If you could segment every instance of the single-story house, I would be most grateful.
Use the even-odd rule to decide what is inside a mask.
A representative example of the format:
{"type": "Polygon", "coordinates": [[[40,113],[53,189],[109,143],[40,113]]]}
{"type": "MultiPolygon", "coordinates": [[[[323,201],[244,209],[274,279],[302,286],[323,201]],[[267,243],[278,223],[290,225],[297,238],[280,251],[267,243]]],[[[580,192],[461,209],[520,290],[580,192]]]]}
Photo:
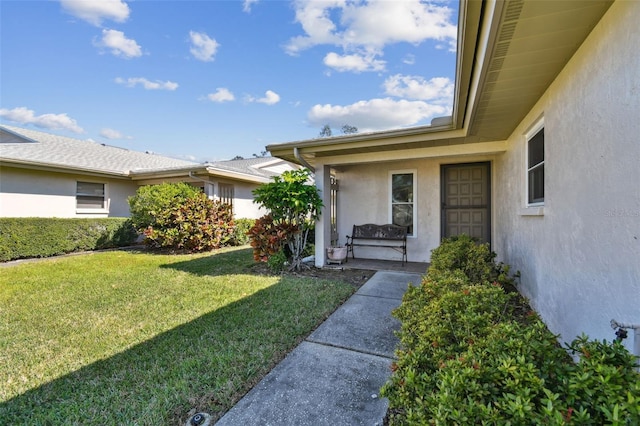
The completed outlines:
{"type": "MultiPolygon", "coordinates": [[[[455,96],[452,116],[434,119],[430,126],[274,144],[266,146],[273,156],[312,167],[326,207],[316,226],[316,266],[324,266],[327,246],[344,243],[354,224],[393,223],[408,227],[408,261],[429,262],[431,250],[438,246],[442,238],[465,233],[491,244],[499,259],[521,273],[519,289],[563,343],[584,332],[594,339],[615,339],[610,321],[640,324],[640,52],[640,1],[612,1],[460,0],[455,96]]],[[[357,256],[400,260],[400,253],[382,248],[357,250],[357,256]]],[[[625,344],[631,349],[633,336],[625,344]]]]}
{"type": "Polygon", "coordinates": [[[133,151],[104,144],[61,136],[28,129],[2,125],[0,129],[0,217],[129,217],[128,197],[134,195],[140,186],[168,182],[187,182],[202,189],[211,198],[232,204],[235,218],[258,218],[264,214],[259,205],[253,203],[252,191],[260,184],[272,181],[272,177],[299,166],[277,158],[267,157],[214,162],[205,164],[171,158],[149,153],[133,151]]]}

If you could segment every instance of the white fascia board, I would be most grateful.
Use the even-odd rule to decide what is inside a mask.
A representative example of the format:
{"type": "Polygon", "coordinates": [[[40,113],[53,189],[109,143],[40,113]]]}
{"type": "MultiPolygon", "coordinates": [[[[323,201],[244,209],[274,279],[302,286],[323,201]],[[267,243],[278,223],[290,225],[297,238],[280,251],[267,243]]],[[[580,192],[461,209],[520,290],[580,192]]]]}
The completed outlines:
{"type": "Polygon", "coordinates": [[[97,176],[113,177],[125,179],[129,178],[128,174],[119,171],[103,170],[99,170],[87,168],[61,165],[23,160],[0,158],[0,166],[9,167],[55,172],[62,173],[67,173],[97,176]]]}

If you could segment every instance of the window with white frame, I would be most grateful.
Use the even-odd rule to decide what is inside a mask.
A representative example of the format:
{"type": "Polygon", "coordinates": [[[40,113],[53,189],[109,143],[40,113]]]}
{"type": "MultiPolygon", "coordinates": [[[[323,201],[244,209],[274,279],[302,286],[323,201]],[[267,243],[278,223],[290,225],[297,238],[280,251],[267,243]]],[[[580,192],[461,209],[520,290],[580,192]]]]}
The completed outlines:
{"type": "Polygon", "coordinates": [[[545,160],[544,149],[544,125],[542,121],[527,135],[527,205],[532,206],[540,206],[544,204],[544,164],[545,160]]]}
{"type": "Polygon", "coordinates": [[[416,171],[394,171],[390,173],[390,209],[391,223],[401,226],[406,227],[408,236],[415,236],[416,198],[416,171]]]}
{"type": "Polygon", "coordinates": [[[76,205],[77,209],[90,210],[102,210],[106,209],[106,197],[105,184],[101,183],[77,181],[76,190],[76,205]]]}

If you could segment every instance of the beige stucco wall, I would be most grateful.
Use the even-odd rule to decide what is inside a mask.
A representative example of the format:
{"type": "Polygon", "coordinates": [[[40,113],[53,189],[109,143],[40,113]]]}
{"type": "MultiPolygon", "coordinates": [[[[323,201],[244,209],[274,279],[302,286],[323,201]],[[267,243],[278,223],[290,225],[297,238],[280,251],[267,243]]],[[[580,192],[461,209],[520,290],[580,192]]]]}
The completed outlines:
{"type": "MultiPolygon", "coordinates": [[[[495,249],[500,258],[522,272],[520,288],[553,332],[561,334],[561,341],[569,341],[583,332],[594,338],[612,340],[615,336],[609,324],[611,319],[640,324],[640,56],[637,49],[640,44],[640,2],[617,0],[559,76],[509,139],[508,152],[496,160],[494,169],[497,175],[494,186],[495,249]],[[545,118],[545,203],[542,215],[528,216],[532,209],[525,209],[524,189],[525,175],[524,133],[541,117],[545,118]]],[[[631,349],[633,336],[625,343],[631,349]]]]}
{"type": "Polygon", "coordinates": [[[234,184],[234,214],[236,218],[245,218],[256,219],[266,214],[266,210],[261,208],[258,204],[253,203],[253,196],[252,191],[258,187],[258,184],[244,183],[243,182],[223,181],[223,183],[234,184]]]}
{"type": "MultiPolygon", "coordinates": [[[[493,161],[494,156],[471,156],[460,157],[443,157],[427,159],[415,159],[402,161],[380,162],[361,165],[344,165],[334,168],[334,174],[339,182],[340,188],[338,196],[338,222],[339,244],[343,246],[346,242],[346,235],[350,235],[354,224],[374,223],[379,224],[391,223],[390,210],[390,176],[392,172],[407,171],[416,172],[415,200],[417,204],[415,235],[407,238],[408,260],[412,262],[429,262],[432,249],[439,245],[441,239],[440,210],[441,165],[493,161]]],[[[368,249],[356,247],[356,257],[393,260],[401,260],[401,254],[391,249],[383,248],[368,249]]]]}
{"type": "Polygon", "coordinates": [[[126,197],[136,194],[137,184],[123,180],[108,179],[95,177],[6,167],[2,167],[0,182],[0,217],[59,217],[63,218],[76,217],[128,217],[130,212],[126,197]],[[108,211],[102,211],[98,213],[78,213],[76,209],[76,181],[96,182],[106,184],[106,194],[108,201],[108,211]]]}

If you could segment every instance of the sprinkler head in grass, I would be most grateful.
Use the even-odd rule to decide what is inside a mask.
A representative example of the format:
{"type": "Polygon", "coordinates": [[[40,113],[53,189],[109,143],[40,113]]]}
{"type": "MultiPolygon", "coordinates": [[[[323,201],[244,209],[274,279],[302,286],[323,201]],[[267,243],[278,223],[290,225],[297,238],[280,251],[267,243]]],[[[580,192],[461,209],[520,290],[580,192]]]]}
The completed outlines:
{"type": "Polygon", "coordinates": [[[208,426],[211,424],[210,419],[211,421],[211,417],[209,414],[205,413],[196,413],[187,421],[187,425],[185,426],[208,426]]]}

